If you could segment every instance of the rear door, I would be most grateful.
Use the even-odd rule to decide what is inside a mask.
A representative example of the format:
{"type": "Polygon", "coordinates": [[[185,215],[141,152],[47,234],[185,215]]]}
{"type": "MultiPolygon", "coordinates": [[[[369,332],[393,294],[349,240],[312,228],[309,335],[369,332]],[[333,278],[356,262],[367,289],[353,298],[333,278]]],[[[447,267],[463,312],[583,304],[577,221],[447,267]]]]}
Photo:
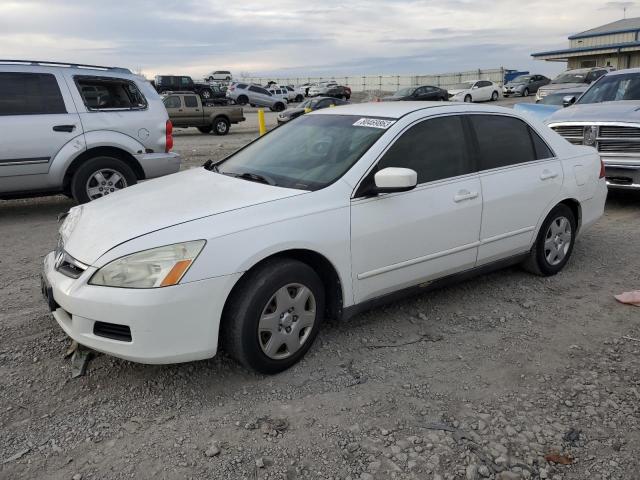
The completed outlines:
{"type": "MultiPolygon", "coordinates": [[[[56,73],[13,71],[4,68],[0,73],[0,130],[1,134],[0,149],[0,177],[46,174],[52,161],[61,148],[83,134],[82,126],[62,74],[56,73]]],[[[19,182],[2,182],[4,191],[17,191],[21,190],[19,182]]],[[[84,148],[84,142],[81,138],[80,148],[84,148]]]]}
{"type": "Polygon", "coordinates": [[[478,256],[478,265],[526,252],[532,243],[535,229],[542,215],[560,191],[563,180],[563,170],[559,160],[538,134],[521,119],[505,115],[470,114],[468,118],[476,137],[477,145],[476,152],[483,198],[482,223],[478,256]]]}

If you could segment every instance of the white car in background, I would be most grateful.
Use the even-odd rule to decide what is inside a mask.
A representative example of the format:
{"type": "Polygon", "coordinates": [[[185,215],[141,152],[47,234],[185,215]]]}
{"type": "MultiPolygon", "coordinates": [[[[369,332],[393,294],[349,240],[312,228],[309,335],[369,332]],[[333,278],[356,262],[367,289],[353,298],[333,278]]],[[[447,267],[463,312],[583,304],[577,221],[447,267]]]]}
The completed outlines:
{"type": "Polygon", "coordinates": [[[455,85],[448,89],[450,101],[474,102],[487,101],[497,101],[500,97],[501,87],[496,83],[486,80],[471,80],[455,85]]]}
{"type": "Polygon", "coordinates": [[[221,81],[228,82],[232,80],[233,76],[230,71],[214,71],[205,76],[205,81],[213,82],[214,81],[221,81]]]}
{"type": "Polygon", "coordinates": [[[331,88],[337,86],[337,81],[327,81],[325,82],[321,82],[309,88],[308,92],[308,96],[312,97],[316,96],[323,95],[331,88]]]}
{"type": "Polygon", "coordinates": [[[289,93],[286,87],[281,87],[273,85],[267,90],[271,93],[271,95],[282,100],[285,104],[289,102],[289,93]]]}
{"type": "Polygon", "coordinates": [[[221,161],[137,185],[71,210],[60,229],[59,249],[45,257],[42,289],[59,327],[80,344],[121,358],[144,363],[170,363],[212,358],[220,347],[243,365],[265,373],[277,373],[295,364],[309,350],[325,318],[345,318],[402,294],[424,292],[445,282],[520,262],[537,275],[555,275],[567,264],[578,236],[602,215],[607,192],[601,160],[594,148],[572,145],[543,124],[526,119],[510,109],[476,105],[415,102],[388,102],[347,105],[311,112],[273,130],[221,161]]]}

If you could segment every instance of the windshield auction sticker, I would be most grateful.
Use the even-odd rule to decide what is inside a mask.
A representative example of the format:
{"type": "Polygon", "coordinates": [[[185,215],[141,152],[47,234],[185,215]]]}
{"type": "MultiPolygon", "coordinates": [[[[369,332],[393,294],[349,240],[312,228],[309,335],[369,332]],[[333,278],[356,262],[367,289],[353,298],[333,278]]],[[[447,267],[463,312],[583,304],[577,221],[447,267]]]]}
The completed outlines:
{"type": "Polygon", "coordinates": [[[393,120],[388,120],[372,118],[361,118],[352,125],[355,126],[360,126],[376,128],[383,129],[387,129],[397,121],[393,120]]]}

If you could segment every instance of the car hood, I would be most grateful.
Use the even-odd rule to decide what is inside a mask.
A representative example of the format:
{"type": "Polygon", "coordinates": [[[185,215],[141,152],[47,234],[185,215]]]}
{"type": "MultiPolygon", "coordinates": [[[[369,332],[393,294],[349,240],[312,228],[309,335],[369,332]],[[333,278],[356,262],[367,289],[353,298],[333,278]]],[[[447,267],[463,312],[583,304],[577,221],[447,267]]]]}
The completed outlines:
{"type": "Polygon", "coordinates": [[[588,121],[599,122],[624,122],[633,123],[640,122],[640,101],[613,101],[609,102],[586,104],[576,104],[570,107],[561,109],[550,117],[546,123],[557,122],[588,121]]]}
{"type": "Polygon", "coordinates": [[[541,121],[544,121],[554,113],[559,110],[563,108],[562,106],[541,104],[527,103],[519,103],[514,106],[514,110],[524,114],[525,115],[535,118],[541,121]]]}
{"type": "Polygon", "coordinates": [[[540,88],[540,90],[549,91],[562,90],[574,88],[579,88],[587,86],[585,83],[559,83],[555,84],[551,83],[540,88]]]}
{"type": "Polygon", "coordinates": [[[295,108],[293,109],[288,109],[282,112],[281,111],[281,115],[285,117],[289,117],[303,113],[304,113],[305,109],[303,108],[295,108]]]}
{"type": "Polygon", "coordinates": [[[512,87],[510,88],[526,85],[523,83],[508,83],[504,85],[506,86],[504,87],[512,87]]]}
{"type": "Polygon", "coordinates": [[[401,96],[386,96],[381,98],[381,101],[400,101],[405,99],[407,97],[401,96]]]}
{"type": "Polygon", "coordinates": [[[175,225],[226,212],[306,193],[305,191],[272,186],[222,175],[200,168],[196,168],[139,184],[73,209],[75,225],[63,234],[64,248],[72,256],[83,263],[92,264],[102,255],[118,245],[140,236],[175,225]]]}

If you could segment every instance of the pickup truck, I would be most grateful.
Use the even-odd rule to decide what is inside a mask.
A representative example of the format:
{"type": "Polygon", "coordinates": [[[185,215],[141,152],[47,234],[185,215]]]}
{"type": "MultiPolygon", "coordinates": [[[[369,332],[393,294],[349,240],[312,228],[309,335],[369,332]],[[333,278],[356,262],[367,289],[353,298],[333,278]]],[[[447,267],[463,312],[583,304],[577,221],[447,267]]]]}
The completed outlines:
{"type": "Polygon", "coordinates": [[[202,133],[207,134],[213,130],[217,135],[226,135],[229,131],[231,124],[236,124],[245,120],[242,107],[238,106],[221,106],[204,103],[198,95],[191,93],[173,93],[165,96],[163,100],[166,109],[173,126],[178,128],[195,127],[202,133]]]}

